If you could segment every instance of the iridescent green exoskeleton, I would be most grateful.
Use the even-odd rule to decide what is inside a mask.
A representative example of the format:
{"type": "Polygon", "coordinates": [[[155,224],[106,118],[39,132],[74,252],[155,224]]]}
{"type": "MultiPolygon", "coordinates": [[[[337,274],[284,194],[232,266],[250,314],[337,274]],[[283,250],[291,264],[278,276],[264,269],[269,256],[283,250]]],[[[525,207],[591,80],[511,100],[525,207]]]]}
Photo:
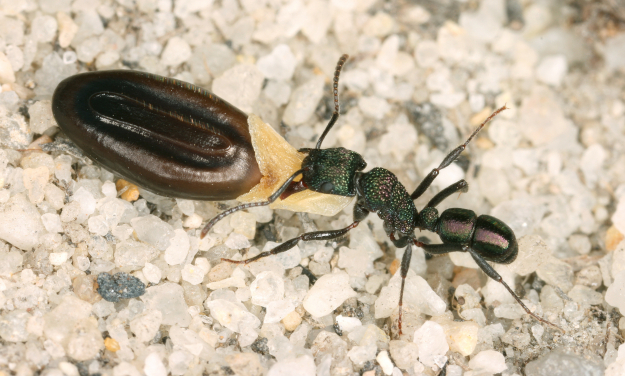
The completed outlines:
{"type": "Polygon", "coordinates": [[[343,55],[337,64],[333,85],[335,108],[333,115],[314,149],[301,149],[307,156],[302,163],[301,169],[295,172],[267,201],[245,204],[229,209],[211,220],[203,230],[203,235],[219,220],[232,212],[251,207],[268,205],[280,198],[284,198],[306,189],[322,193],[351,197],[357,196],[353,211],[353,223],[342,229],[306,233],[285,242],[271,250],[242,261],[226,260],[235,263],[248,263],[270,255],[284,252],[294,247],[300,241],[337,239],[357,226],[370,213],[375,213],[383,220],[384,230],[397,248],[406,247],[401,263],[400,270],[402,281],[400,290],[398,328],[401,335],[403,291],[410,263],[413,245],[423,248],[428,254],[443,254],[451,252],[468,252],[479,266],[489,277],[502,284],[513,296],[526,312],[539,321],[560,328],[532,313],[487,261],[506,264],[513,262],[518,254],[518,245],[513,230],[499,219],[486,215],[477,216],[473,211],[459,208],[448,209],[439,214],[435,206],[455,193],[468,191],[468,182],[460,180],[436,194],[419,213],[414,203],[430,186],[441,170],[450,165],[466,148],[469,143],[486,124],[507,106],[501,107],[480,124],[465,142],[450,152],[437,168],[433,169],[422,181],[411,195],[391,171],[383,168],[374,168],[367,172],[362,172],[367,165],[361,155],[344,148],[321,149],[322,142],[339,117],[338,88],[339,75],[348,55],[343,55]],[[439,234],[442,244],[426,244],[417,240],[415,236],[415,229],[431,231],[439,234]],[[301,181],[293,181],[301,175],[301,181]]]}

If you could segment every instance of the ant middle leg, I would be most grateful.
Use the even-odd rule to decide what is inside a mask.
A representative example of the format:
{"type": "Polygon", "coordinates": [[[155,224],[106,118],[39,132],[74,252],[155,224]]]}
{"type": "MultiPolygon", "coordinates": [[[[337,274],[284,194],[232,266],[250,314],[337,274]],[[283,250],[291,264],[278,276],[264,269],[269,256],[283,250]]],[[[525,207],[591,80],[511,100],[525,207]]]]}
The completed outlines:
{"type": "Polygon", "coordinates": [[[268,256],[285,252],[293,248],[300,240],[304,241],[319,240],[328,240],[338,238],[344,235],[352,229],[358,226],[359,221],[356,221],[343,229],[327,231],[320,231],[305,233],[297,237],[290,239],[274,248],[269,251],[263,252],[249,259],[243,260],[221,259],[225,261],[236,264],[247,264],[268,256]]]}

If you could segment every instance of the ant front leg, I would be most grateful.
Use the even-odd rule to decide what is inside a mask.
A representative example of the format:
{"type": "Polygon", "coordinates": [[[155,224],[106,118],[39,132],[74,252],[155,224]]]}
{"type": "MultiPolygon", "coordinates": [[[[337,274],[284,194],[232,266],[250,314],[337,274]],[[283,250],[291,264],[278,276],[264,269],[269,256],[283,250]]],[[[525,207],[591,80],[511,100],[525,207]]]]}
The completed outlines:
{"type": "Polygon", "coordinates": [[[290,239],[269,251],[263,252],[251,258],[244,260],[221,259],[225,261],[236,264],[247,264],[268,256],[285,252],[293,248],[300,240],[304,241],[319,240],[328,240],[337,238],[342,236],[352,229],[358,226],[360,222],[356,221],[343,229],[328,231],[321,231],[305,233],[295,238],[290,239]]]}
{"type": "Polygon", "coordinates": [[[479,125],[464,143],[453,150],[446,156],[438,167],[433,169],[423,180],[411,195],[411,199],[415,200],[418,198],[427,190],[434,180],[439,174],[441,170],[449,166],[453,161],[457,159],[466,148],[470,142],[488,122],[498,114],[507,108],[505,105],[498,109],[479,125]]]}
{"type": "Polygon", "coordinates": [[[409,268],[412,254],[412,247],[411,243],[407,243],[406,249],[402,258],[400,271],[401,281],[400,294],[398,308],[398,331],[399,335],[402,335],[402,320],[403,298],[404,290],[405,286],[405,282],[409,268]]]}
{"type": "Polygon", "coordinates": [[[279,189],[275,192],[265,201],[256,202],[243,204],[232,208],[225,211],[215,217],[208,222],[201,232],[200,239],[204,238],[211,228],[219,221],[225,217],[237,211],[254,207],[265,206],[269,205],[278,199],[292,184],[294,179],[308,169],[304,168],[297,171],[290,176],[282,185],[279,189]]]}
{"type": "Polygon", "coordinates": [[[466,193],[468,190],[468,184],[463,178],[457,182],[447,187],[441,191],[436,194],[428,203],[425,207],[435,207],[441,202],[453,194],[458,192],[462,193],[466,193]]]}

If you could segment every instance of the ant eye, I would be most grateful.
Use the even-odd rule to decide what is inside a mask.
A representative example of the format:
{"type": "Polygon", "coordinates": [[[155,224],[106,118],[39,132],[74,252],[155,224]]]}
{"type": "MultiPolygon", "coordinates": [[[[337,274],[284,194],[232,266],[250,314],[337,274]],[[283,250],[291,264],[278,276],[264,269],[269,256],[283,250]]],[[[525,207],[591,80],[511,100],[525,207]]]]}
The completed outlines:
{"type": "Polygon", "coordinates": [[[324,182],[320,187],[319,192],[322,193],[332,193],[334,189],[334,184],[333,184],[330,182],[324,182]]]}

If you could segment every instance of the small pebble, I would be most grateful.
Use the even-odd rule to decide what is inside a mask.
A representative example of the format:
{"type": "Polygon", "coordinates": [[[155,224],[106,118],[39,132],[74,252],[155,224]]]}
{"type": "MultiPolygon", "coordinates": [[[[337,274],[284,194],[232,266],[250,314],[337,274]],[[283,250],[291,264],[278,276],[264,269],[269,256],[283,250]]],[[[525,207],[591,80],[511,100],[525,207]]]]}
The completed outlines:
{"type": "Polygon", "coordinates": [[[121,347],[120,346],[118,342],[114,339],[110,337],[107,337],[104,341],[104,342],[105,347],[108,351],[115,352],[119,351],[121,347]]]}
{"type": "Polygon", "coordinates": [[[592,376],[604,375],[604,367],[603,362],[598,362],[561,349],[556,349],[530,362],[526,366],[526,374],[539,376],[572,375],[582,374],[592,376]]]}
{"type": "Polygon", "coordinates": [[[100,273],[97,278],[98,286],[98,292],[102,297],[104,299],[111,302],[116,302],[122,299],[126,299],[135,298],[141,296],[145,293],[145,284],[135,277],[123,272],[119,272],[111,276],[109,273],[100,273]]]}
{"type": "Polygon", "coordinates": [[[394,369],[393,363],[389,357],[389,355],[387,351],[382,351],[377,355],[376,359],[378,363],[382,368],[384,374],[388,375],[392,375],[393,373],[393,367],[394,369]]]}
{"type": "Polygon", "coordinates": [[[183,39],[179,37],[172,37],[167,40],[167,43],[162,53],[162,63],[167,66],[176,66],[187,61],[191,57],[192,53],[191,49],[188,43],[183,39]]]}
{"type": "Polygon", "coordinates": [[[446,358],[445,354],[449,351],[449,347],[443,327],[437,323],[432,321],[426,321],[414,334],[414,343],[416,343],[419,349],[419,360],[428,367],[432,367],[436,365],[442,366],[446,362],[446,358]]]}
{"type": "Polygon", "coordinates": [[[323,95],[324,79],[320,76],[316,76],[295,89],[292,93],[290,100],[284,112],[283,121],[287,124],[293,126],[302,124],[312,116],[317,106],[323,95]]]}
{"type": "Polygon", "coordinates": [[[625,237],[614,225],[607,229],[607,231],[605,237],[606,244],[606,248],[608,251],[612,251],[616,249],[619,243],[625,239],[625,237]]]}
{"type": "Polygon", "coordinates": [[[75,294],[81,299],[88,302],[93,304],[101,299],[96,287],[96,277],[93,275],[82,275],[78,276],[72,280],[72,286],[75,294]]]}
{"type": "Polygon", "coordinates": [[[301,324],[302,320],[301,316],[295,311],[292,311],[284,317],[281,321],[287,331],[294,331],[301,324]]]}
{"type": "Polygon", "coordinates": [[[601,270],[598,265],[592,265],[582,269],[576,274],[575,285],[581,285],[589,287],[593,289],[598,289],[602,284],[602,279],[601,270]]]}
{"type": "Polygon", "coordinates": [[[344,272],[336,272],[338,273],[327,274],[318,279],[309,291],[303,302],[304,307],[313,317],[322,317],[327,315],[342,304],[346,300],[357,295],[355,291],[350,287],[348,274],[344,272]]]}
{"type": "Polygon", "coordinates": [[[501,353],[494,350],[484,350],[473,356],[469,362],[469,365],[476,374],[493,374],[500,373],[504,371],[508,368],[505,362],[505,358],[501,353]]]}

